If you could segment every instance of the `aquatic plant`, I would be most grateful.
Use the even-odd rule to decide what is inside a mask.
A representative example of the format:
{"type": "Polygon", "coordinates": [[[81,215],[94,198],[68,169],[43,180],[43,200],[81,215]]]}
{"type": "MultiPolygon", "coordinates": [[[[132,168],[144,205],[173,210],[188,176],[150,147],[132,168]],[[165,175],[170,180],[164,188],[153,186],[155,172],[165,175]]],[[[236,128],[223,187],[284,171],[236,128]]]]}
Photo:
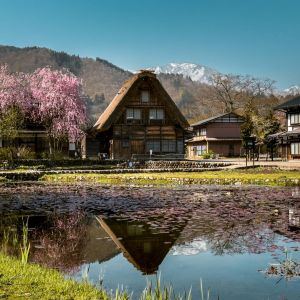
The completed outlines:
{"type": "Polygon", "coordinates": [[[201,300],[209,300],[210,296],[210,289],[207,290],[207,293],[205,298],[204,295],[204,290],[203,285],[202,278],[200,278],[200,288],[201,296],[201,300]]]}
{"type": "Polygon", "coordinates": [[[285,258],[281,261],[275,264],[275,263],[270,264],[267,269],[263,271],[267,276],[278,277],[283,278],[288,280],[294,278],[300,278],[300,262],[293,259],[291,253],[290,254],[287,248],[284,251],[285,254],[285,258]]]}
{"type": "Polygon", "coordinates": [[[175,294],[173,286],[171,284],[167,285],[162,285],[161,282],[161,277],[159,273],[156,277],[155,285],[153,285],[152,281],[148,280],[147,283],[146,287],[142,293],[140,297],[140,300],[190,300],[192,299],[191,290],[192,292],[191,288],[188,293],[186,292],[185,291],[183,295],[177,295],[175,294]]]}
{"type": "Polygon", "coordinates": [[[23,222],[22,231],[22,243],[20,246],[21,254],[21,258],[22,264],[27,264],[30,250],[30,243],[28,239],[28,217],[26,223],[23,222]]]}
{"type": "Polygon", "coordinates": [[[4,253],[9,255],[13,255],[19,257],[19,255],[23,264],[27,264],[29,256],[29,254],[31,246],[29,241],[28,232],[28,217],[26,222],[25,223],[22,217],[22,228],[21,239],[20,241],[19,236],[16,228],[12,227],[7,228],[2,231],[2,237],[1,241],[0,250],[4,253]]]}

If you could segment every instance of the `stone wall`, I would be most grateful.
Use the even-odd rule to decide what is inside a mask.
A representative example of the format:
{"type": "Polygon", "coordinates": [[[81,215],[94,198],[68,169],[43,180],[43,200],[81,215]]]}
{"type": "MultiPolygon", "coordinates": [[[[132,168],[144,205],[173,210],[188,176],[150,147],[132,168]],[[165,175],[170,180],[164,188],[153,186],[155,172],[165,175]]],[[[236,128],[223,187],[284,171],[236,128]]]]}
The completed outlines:
{"type": "Polygon", "coordinates": [[[152,161],[145,161],[144,167],[148,169],[193,169],[212,168],[216,168],[225,167],[231,165],[230,163],[220,162],[210,162],[204,161],[206,162],[196,161],[191,161],[187,160],[179,161],[168,161],[164,160],[158,161],[154,161],[150,160],[152,161]]]}

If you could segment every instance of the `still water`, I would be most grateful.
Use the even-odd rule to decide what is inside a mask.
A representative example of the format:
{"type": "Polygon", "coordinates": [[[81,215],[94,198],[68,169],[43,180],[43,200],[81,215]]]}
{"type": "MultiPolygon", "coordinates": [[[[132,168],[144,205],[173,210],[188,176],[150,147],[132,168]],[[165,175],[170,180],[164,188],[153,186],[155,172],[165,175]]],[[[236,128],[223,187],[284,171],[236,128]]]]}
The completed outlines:
{"type": "Polygon", "coordinates": [[[186,186],[169,188],[137,187],[111,187],[87,185],[70,186],[34,184],[32,185],[4,185],[0,187],[0,228],[2,245],[6,236],[5,251],[16,256],[18,249],[12,241],[18,239],[24,222],[28,221],[29,237],[32,247],[29,260],[60,270],[70,277],[80,280],[87,279],[94,284],[109,289],[124,288],[136,299],[145,287],[147,280],[155,281],[158,273],[163,283],[171,283],[177,292],[183,293],[192,289],[193,299],[200,299],[200,278],[205,290],[210,289],[211,299],[245,300],[268,299],[300,299],[300,279],[296,276],[286,277],[267,273],[270,264],[283,262],[287,257],[294,261],[300,261],[300,199],[299,190],[291,188],[251,187],[186,186]]]}

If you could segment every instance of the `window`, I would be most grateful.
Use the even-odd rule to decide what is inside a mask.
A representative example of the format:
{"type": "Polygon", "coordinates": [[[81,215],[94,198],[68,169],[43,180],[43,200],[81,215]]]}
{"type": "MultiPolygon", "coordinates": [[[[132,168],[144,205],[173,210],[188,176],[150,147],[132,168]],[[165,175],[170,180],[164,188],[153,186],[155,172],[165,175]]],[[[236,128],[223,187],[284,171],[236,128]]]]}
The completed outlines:
{"type": "Polygon", "coordinates": [[[148,103],[150,100],[150,92],[147,90],[142,90],[141,93],[141,102],[144,103],[148,103]]]}
{"type": "Polygon", "coordinates": [[[122,140],[122,148],[129,148],[129,140],[122,140]]]}
{"type": "Polygon", "coordinates": [[[184,153],[184,145],[182,140],[177,140],[177,152],[181,154],[184,153]]]}
{"type": "Polygon", "coordinates": [[[206,153],[207,151],[206,145],[197,145],[199,146],[195,146],[194,149],[194,155],[199,156],[200,156],[206,153]]]}
{"type": "Polygon", "coordinates": [[[146,152],[149,153],[151,149],[154,152],[160,152],[160,140],[148,140],[146,143],[146,152]]]}
{"type": "Polygon", "coordinates": [[[69,151],[75,151],[76,150],[76,146],[75,143],[71,142],[69,142],[69,151]]]}
{"type": "Polygon", "coordinates": [[[206,128],[199,128],[197,132],[197,135],[200,136],[206,136],[206,128]]]}
{"type": "Polygon", "coordinates": [[[177,152],[176,151],[176,141],[174,140],[162,140],[162,152],[171,153],[177,152]]]}
{"type": "Polygon", "coordinates": [[[163,120],[164,118],[164,110],[162,109],[150,109],[149,114],[149,119],[152,120],[163,120]]]}
{"type": "Polygon", "coordinates": [[[127,108],[126,113],[126,119],[128,120],[132,119],[130,120],[140,120],[141,118],[141,110],[136,108],[127,108]]]}
{"type": "Polygon", "coordinates": [[[290,114],[290,117],[291,125],[294,124],[300,124],[300,114],[290,114]]]}
{"type": "Polygon", "coordinates": [[[296,142],[298,143],[291,143],[291,154],[294,155],[299,155],[300,153],[300,142],[296,142]]]}

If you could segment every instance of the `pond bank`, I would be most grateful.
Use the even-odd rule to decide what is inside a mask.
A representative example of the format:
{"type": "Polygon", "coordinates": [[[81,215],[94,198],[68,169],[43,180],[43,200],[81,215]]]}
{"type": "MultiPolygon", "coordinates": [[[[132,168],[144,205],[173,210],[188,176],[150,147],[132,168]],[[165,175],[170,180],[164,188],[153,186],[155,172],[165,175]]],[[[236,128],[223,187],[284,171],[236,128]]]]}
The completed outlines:
{"type": "Polygon", "coordinates": [[[197,184],[238,185],[260,185],[283,186],[300,186],[300,174],[299,170],[284,170],[274,167],[268,167],[244,168],[240,167],[232,168],[232,166],[222,167],[213,164],[209,167],[199,168],[174,168],[152,169],[137,169],[131,168],[95,170],[82,170],[78,169],[70,170],[63,169],[59,170],[22,170],[0,171],[0,182],[35,181],[52,182],[57,183],[61,182],[66,183],[77,183],[81,182],[85,183],[110,184],[114,185],[123,184],[144,185],[197,184]]]}
{"type": "Polygon", "coordinates": [[[260,185],[283,186],[300,186],[300,171],[286,171],[274,169],[264,169],[258,168],[256,169],[250,169],[220,170],[217,171],[213,170],[204,170],[201,172],[163,172],[111,174],[89,174],[85,173],[71,174],[53,174],[45,175],[40,179],[41,181],[52,182],[75,183],[82,182],[104,184],[126,184],[149,185],[180,184],[203,184],[234,185],[260,185]]]}
{"type": "Polygon", "coordinates": [[[89,299],[112,299],[105,291],[101,291],[86,283],[79,283],[72,280],[66,280],[63,275],[57,271],[41,267],[35,264],[22,264],[20,260],[12,258],[0,253],[0,298],[7,299],[89,299]]]}

